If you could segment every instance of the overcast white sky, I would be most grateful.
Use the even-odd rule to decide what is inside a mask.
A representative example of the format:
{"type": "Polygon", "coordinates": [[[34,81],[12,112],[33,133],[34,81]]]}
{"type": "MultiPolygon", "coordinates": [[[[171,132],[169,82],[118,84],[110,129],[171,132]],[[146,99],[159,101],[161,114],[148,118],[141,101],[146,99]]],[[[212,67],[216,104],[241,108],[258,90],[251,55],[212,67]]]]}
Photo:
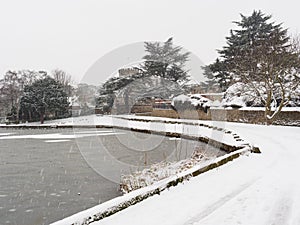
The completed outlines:
{"type": "Polygon", "coordinates": [[[0,0],[0,78],[9,69],[13,70],[24,69],[46,70],[50,71],[56,68],[61,68],[74,76],[79,82],[91,65],[103,55],[119,47],[136,42],[147,41],[164,41],[173,36],[175,45],[180,45],[197,55],[205,63],[211,63],[217,56],[216,49],[220,49],[225,43],[225,38],[233,26],[232,22],[240,19],[239,13],[249,15],[255,9],[259,9],[268,14],[272,14],[275,22],[283,22],[285,27],[290,28],[290,33],[300,32],[300,1],[292,0],[279,1],[269,0],[253,0],[249,1],[239,0],[0,0]]]}

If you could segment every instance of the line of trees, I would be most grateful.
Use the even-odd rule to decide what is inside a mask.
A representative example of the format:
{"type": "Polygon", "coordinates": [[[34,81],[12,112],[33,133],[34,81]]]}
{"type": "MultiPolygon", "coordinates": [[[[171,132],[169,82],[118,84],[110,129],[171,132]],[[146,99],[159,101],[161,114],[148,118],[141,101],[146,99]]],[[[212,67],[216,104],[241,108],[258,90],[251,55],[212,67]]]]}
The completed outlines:
{"type": "Polygon", "coordinates": [[[68,102],[68,95],[71,94],[71,76],[66,74],[63,70],[54,70],[51,75],[44,71],[21,70],[19,71],[8,71],[0,81],[0,113],[2,117],[5,117],[11,121],[18,122],[19,120],[28,121],[35,121],[39,120],[43,123],[45,117],[59,118],[68,116],[69,103],[68,102]]]}
{"type": "MultiPolygon", "coordinates": [[[[300,44],[299,38],[292,38],[282,24],[270,21],[272,17],[259,11],[253,11],[252,15],[246,16],[241,14],[241,20],[233,23],[238,27],[230,31],[230,35],[226,37],[227,43],[222,49],[218,50],[219,56],[213,63],[204,67],[204,74],[208,80],[205,85],[218,88],[223,92],[233,85],[241,90],[237,93],[249,94],[253,100],[248,102],[258,102],[265,107],[265,116],[267,123],[272,123],[283,107],[287,106],[296,95],[300,85],[300,44]]],[[[96,106],[104,111],[109,112],[112,108],[117,95],[121,93],[125,105],[129,106],[129,93],[142,94],[133,86],[140,85],[141,89],[154,95],[164,91],[171,96],[182,87],[185,82],[189,80],[189,75],[184,66],[189,59],[189,52],[185,52],[182,47],[173,45],[173,38],[169,39],[163,43],[157,42],[145,42],[145,51],[144,62],[134,68],[135,74],[127,76],[112,77],[103,84],[99,90],[99,96],[96,100],[96,106]],[[155,85],[163,88],[152,89],[155,85]],[[177,85],[169,88],[172,82],[177,85]],[[145,79],[141,82],[133,82],[141,79],[145,79]],[[155,78],[155,82],[150,83],[155,78]],[[164,80],[169,81],[164,84],[164,80]]],[[[20,119],[37,120],[38,117],[42,123],[45,116],[61,117],[65,115],[68,105],[66,99],[73,92],[70,85],[71,77],[61,70],[54,70],[50,77],[45,71],[37,71],[23,70],[21,71],[8,71],[0,82],[0,114],[8,116],[10,119],[18,121],[20,119]]]]}

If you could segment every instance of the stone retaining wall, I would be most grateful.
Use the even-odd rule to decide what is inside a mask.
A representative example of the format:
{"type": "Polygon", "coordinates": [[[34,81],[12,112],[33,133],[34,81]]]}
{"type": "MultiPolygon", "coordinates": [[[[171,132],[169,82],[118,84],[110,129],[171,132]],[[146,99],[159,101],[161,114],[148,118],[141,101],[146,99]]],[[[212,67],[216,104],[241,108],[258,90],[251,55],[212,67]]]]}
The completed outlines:
{"type": "MultiPolygon", "coordinates": [[[[214,120],[219,121],[238,122],[258,124],[265,124],[264,111],[262,110],[250,110],[228,109],[209,109],[206,113],[200,110],[177,112],[174,110],[165,110],[162,109],[158,110],[154,110],[148,115],[159,117],[177,118],[186,119],[214,120]]],[[[281,125],[291,125],[300,126],[300,111],[282,111],[274,122],[274,124],[281,125]]]]}

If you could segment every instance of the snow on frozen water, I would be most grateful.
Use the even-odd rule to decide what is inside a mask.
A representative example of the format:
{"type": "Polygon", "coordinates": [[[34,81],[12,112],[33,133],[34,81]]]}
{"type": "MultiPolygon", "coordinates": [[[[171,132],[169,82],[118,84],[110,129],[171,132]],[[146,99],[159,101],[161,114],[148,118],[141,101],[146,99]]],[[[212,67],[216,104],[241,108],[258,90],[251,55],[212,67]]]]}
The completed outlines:
{"type": "Polygon", "coordinates": [[[100,132],[102,133],[94,132],[90,132],[92,133],[76,134],[63,134],[59,133],[49,134],[28,135],[20,135],[4,136],[0,137],[0,141],[2,139],[57,139],[73,139],[85,137],[95,136],[99,136],[118,135],[123,134],[125,133],[117,132],[100,132]]]}
{"type": "Polygon", "coordinates": [[[86,134],[101,133],[110,133],[113,131],[109,130],[87,130],[85,131],[80,131],[76,132],[76,131],[73,133],[80,134],[86,134]]]}
{"type": "Polygon", "coordinates": [[[0,133],[0,136],[6,136],[14,134],[15,133],[0,133]]]}
{"type": "Polygon", "coordinates": [[[172,138],[169,138],[169,140],[181,140],[181,138],[174,137],[170,137],[172,138]]]}
{"type": "Polygon", "coordinates": [[[61,139],[59,140],[47,140],[44,142],[48,143],[52,143],[63,142],[67,142],[71,140],[65,139],[61,139]]]}

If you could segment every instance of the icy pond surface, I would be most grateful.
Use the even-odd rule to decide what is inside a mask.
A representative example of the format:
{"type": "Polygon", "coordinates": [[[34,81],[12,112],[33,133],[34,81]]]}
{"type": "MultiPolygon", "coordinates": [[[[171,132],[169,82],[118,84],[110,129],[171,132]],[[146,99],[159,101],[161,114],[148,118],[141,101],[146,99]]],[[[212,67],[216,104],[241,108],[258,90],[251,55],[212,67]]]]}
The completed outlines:
{"type": "Polygon", "coordinates": [[[47,224],[91,207],[120,195],[117,179],[121,173],[127,173],[132,170],[165,160],[175,161],[189,157],[194,150],[200,148],[206,150],[213,157],[224,154],[217,149],[209,147],[205,144],[193,141],[121,130],[104,129],[0,129],[0,224],[32,225],[47,224]],[[91,156],[87,161],[83,158],[91,156]],[[126,169],[119,167],[124,164],[126,169]],[[111,161],[108,165],[106,161],[111,161]]]}

